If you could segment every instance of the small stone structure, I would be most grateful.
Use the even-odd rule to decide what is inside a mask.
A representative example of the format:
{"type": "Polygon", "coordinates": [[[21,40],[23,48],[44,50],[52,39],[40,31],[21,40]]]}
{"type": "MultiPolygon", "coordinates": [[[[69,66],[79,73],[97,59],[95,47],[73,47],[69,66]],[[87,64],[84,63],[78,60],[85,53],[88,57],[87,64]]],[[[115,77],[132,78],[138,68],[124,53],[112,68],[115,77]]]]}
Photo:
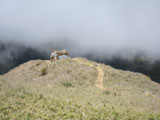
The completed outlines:
{"type": "Polygon", "coordinates": [[[50,60],[51,62],[59,59],[61,60],[64,59],[69,58],[69,53],[65,50],[61,50],[63,51],[55,51],[51,53],[50,60]]]}

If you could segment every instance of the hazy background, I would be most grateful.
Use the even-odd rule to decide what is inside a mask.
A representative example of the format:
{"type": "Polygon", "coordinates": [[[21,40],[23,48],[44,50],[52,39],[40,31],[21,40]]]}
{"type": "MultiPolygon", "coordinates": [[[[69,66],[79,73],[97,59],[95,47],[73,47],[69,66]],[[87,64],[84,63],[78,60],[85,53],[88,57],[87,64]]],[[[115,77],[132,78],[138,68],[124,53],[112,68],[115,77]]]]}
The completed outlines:
{"type": "Polygon", "coordinates": [[[16,64],[16,65],[28,60],[33,59],[39,58],[44,59],[48,59],[51,52],[53,48],[66,49],[70,52],[73,57],[78,56],[90,58],[95,59],[99,61],[106,61],[106,59],[111,59],[115,56],[119,56],[126,59],[133,59],[137,54],[150,61],[154,61],[159,60],[160,56],[159,52],[160,50],[160,0],[78,0],[15,0],[0,0],[0,64],[4,65],[10,63],[14,60],[19,58],[24,59],[24,51],[26,55],[31,55],[26,59],[16,64]],[[36,50],[35,54],[32,53],[36,50]]]}
{"type": "Polygon", "coordinates": [[[158,0],[117,0],[80,0],[82,1],[74,0],[57,0],[59,1],[51,0],[26,0],[28,1],[20,0],[0,0],[0,36],[2,40],[13,40],[23,42],[29,45],[40,46],[49,41],[70,41],[74,43],[75,49],[84,54],[89,50],[93,50],[99,52],[100,55],[102,51],[107,54],[113,53],[119,51],[119,49],[123,50],[126,49],[130,51],[136,50],[143,50],[151,54],[158,54],[160,50],[160,37],[159,33],[160,29],[160,1],[158,0]]]}

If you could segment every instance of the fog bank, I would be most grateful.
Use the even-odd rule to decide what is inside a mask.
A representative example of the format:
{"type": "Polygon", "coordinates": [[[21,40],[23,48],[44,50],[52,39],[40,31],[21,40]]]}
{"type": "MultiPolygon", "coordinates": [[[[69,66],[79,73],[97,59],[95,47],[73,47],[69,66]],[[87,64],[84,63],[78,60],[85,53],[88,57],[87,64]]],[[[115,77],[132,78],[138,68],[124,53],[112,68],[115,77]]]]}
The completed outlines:
{"type": "Polygon", "coordinates": [[[135,53],[140,50],[145,52],[149,55],[156,58],[160,49],[160,37],[159,33],[160,29],[160,1],[158,0],[131,0],[133,1],[123,0],[120,1],[116,0],[91,0],[83,0],[79,1],[75,0],[61,0],[57,1],[53,0],[29,0],[25,1],[19,0],[0,0],[0,41],[17,41],[26,45],[36,47],[48,51],[51,49],[51,42],[53,45],[61,43],[66,48],[74,55],[84,55],[89,52],[93,53],[94,55],[101,56],[111,56],[115,54],[120,54],[123,56],[128,56],[128,53],[135,53]],[[48,45],[50,46],[43,46],[48,45]]]}

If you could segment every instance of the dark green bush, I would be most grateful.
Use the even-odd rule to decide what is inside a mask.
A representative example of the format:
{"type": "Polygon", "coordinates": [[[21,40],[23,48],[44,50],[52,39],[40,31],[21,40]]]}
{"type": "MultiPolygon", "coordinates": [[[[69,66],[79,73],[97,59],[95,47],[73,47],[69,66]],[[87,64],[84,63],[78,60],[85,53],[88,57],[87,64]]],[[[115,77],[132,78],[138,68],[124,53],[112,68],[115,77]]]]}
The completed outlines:
{"type": "Polygon", "coordinates": [[[41,71],[41,75],[43,76],[47,74],[47,69],[45,68],[43,68],[39,71],[41,71]]]}

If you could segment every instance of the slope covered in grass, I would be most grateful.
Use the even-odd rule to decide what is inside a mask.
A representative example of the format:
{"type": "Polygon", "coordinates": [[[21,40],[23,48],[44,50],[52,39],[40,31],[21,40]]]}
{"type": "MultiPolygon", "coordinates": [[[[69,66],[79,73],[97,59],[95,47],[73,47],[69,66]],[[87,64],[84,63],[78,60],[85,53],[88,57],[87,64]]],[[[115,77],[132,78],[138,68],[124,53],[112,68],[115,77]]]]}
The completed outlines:
{"type": "Polygon", "coordinates": [[[84,59],[80,58],[70,59],[56,61],[51,63],[50,61],[39,60],[31,61],[21,65],[2,76],[0,76],[0,119],[21,119],[19,120],[27,119],[47,119],[45,120],[52,119],[66,119],[71,120],[69,119],[102,120],[110,119],[121,120],[156,120],[160,119],[160,85],[150,80],[150,78],[141,74],[137,73],[133,73],[128,71],[117,70],[111,67],[84,59]],[[104,86],[99,88],[99,85],[104,86]]]}

